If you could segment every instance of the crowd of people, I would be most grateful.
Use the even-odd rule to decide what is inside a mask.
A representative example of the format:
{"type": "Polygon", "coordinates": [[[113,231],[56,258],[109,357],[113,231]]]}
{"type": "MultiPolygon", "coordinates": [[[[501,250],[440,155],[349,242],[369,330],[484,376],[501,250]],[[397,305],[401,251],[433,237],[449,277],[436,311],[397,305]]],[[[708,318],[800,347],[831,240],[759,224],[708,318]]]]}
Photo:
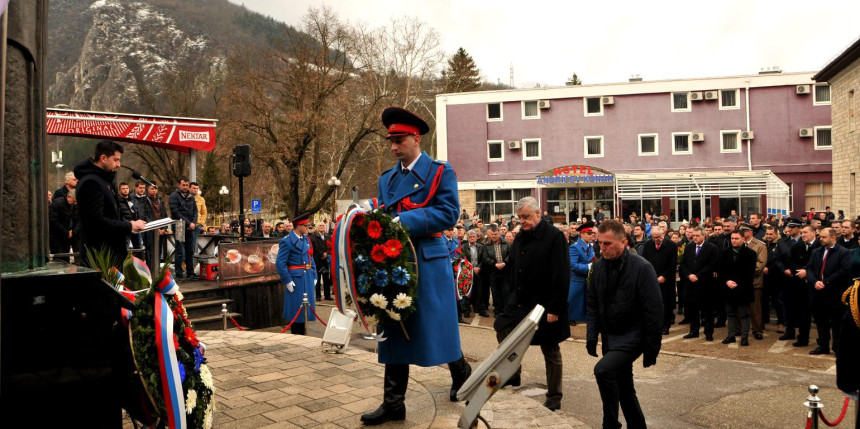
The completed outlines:
{"type": "MultiPolygon", "coordinates": [[[[740,341],[741,346],[749,345],[750,338],[761,340],[767,325],[796,347],[809,346],[811,319],[817,323],[818,342],[811,354],[837,353],[839,332],[835,325],[845,308],[838,303],[842,293],[860,273],[851,273],[849,250],[860,247],[860,219],[846,219],[842,210],[835,212],[828,207],[819,213],[813,207],[799,218],[774,215],[766,217],[756,211],[743,218],[733,209],[727,217],[683,222],[676,230],[670,227],[666,216],[632,213],[623,224],[625,235],[624,245],[630,252],[645,257],[655,270],[663,301],[663,335],[667,335],[672,324],[688,324],[690,329],[685,338],[704,336],[707,341],[714,341],[715,329],[725,328],[724,344],[740,341]]],[[[509,247],[520,230],[516,216],[507,220],[501,215],[487,224],[463,210],[457,225],[445,232],[451,259],[456,264],[462,257],[473,265],[474,281],[472,296],[460,308],[460,320],[471,317],[472,311],[487,318],[491,300],[496,314],[503,308],[509,295],[510,274],[506,270],[509,259],[509,247]]],[[[586,320],[586,283],[592,264],[601,256],[595,228],[606,219],[596,212],[572,224],[556,223],[544,210],[542,218],[562,231],[569,247],[571,277],[568,299],[568,316],[571,326],[586,320]]]]}

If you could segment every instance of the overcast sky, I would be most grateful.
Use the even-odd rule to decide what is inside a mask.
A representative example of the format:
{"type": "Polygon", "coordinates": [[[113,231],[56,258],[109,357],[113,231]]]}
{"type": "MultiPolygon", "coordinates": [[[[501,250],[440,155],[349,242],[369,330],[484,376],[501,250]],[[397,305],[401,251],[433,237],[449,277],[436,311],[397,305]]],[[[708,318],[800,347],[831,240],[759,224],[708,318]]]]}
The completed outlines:
{"type": "Polygon", "coordinates": [[[462,46],[473,57],[486,80],[509,83],[511,64],[514,69],[514,84],[521,89],[537,85],[561,86],[575,71],[585,84],[626,81],[634,73],[646,80],[727,76],[758,73],[762,67],[778,66],[785,72],[817,71],[860,36],[857,18],[860,14],[860,0],[804,1],[723,0],[711,2],[685,1],[599,0],[595,1],[423,0],[229,0],[296,27],[309,7],[329,6],[343,18],[353,22],[360,21],[373,26],[384,26],[393,18],[415,15],[439,32],[444,52],[449,56],[462,46]]]}

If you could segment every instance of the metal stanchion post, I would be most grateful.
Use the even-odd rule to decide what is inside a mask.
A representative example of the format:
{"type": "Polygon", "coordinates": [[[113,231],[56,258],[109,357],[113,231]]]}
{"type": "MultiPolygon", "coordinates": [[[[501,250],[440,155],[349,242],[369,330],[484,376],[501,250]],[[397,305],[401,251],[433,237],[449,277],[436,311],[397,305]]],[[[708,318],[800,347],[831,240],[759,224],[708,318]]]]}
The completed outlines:
{"type": "Polygon", "coordinates": [[[821,404],[821,400],[818,396],[819,388],[815,385],[810,385],[808,388],[810,395],[807,396],[807,401],[803,404],[809,408],[808,417],[812,422],[811,429],[818,429],[819,427],[818,410],[825,406],[821,404]]]}
{"type": "Polygon", "coordinates": [[[227,327],[227,320],[228,314],[227,305],[225,302],[222,306],[221,312],[222,318],[222,330],[226,331],[227,327]]]}
{"type": "Polygon", "coordinates": [[[305,325],[305,329],[307,329],[308,319],[309,301],[307,295],[307,293],[303,293],[303,300],[302,304],[304,315],[303,317],[305,325]]]}

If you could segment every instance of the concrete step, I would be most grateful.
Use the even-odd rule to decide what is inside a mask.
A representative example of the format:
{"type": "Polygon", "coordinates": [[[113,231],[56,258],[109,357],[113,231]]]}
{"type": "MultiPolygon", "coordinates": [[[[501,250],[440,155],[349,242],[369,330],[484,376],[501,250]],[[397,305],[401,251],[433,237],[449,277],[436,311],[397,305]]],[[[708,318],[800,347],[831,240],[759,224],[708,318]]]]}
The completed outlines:
{"type": "Polygon", "coordinates": [[[198,299],[187,299],[182,302],[187,311],[190,318],[214,315],[218,315],[220,316],[223,304],[227,304],[228,311],[230,311],[233,300],[226,298],[202,298],[198,299]]]}
{"type": "MultiPolygon", "coordinates": [[[[210,315],[195,317],[189,317],[190,320],[195,330],[223,330],[223,321],[220,313],[216,315],[210,315]]],[[[237,313],[229,313],[241,326],[241,314],[237,313]]],[[[228,317],[227,324],[227,329],[231,330],[238,329],[228,317]]]]}

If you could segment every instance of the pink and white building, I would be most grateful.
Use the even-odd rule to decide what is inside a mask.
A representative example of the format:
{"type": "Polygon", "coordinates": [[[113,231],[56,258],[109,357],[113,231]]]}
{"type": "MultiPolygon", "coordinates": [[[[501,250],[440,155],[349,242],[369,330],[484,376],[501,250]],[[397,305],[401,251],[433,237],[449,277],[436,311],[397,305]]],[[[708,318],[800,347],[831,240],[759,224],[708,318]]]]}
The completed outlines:
{"type": "Polygon", "coordinates": [[[745,215],[751,212],[801,214],[811,206],[821,211],[831,200],[831,129],[830,86],[810,80],[814,73],[785,73],[770,71],[756,75],[660,81],[633,81],[625,83],[445,94],[437,95],[437,157],[450,161],[458,175],[461,203],[470,213],[476,209],[484,219],[513,215],[513,203],[523,196],[534,195],[557,222],[570,221],[601,206],[608,215],[650,212],[669,215],[672,221],[728,215],[732,208],[745,215]]]}

